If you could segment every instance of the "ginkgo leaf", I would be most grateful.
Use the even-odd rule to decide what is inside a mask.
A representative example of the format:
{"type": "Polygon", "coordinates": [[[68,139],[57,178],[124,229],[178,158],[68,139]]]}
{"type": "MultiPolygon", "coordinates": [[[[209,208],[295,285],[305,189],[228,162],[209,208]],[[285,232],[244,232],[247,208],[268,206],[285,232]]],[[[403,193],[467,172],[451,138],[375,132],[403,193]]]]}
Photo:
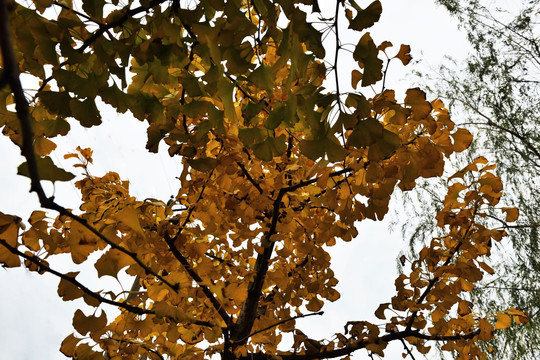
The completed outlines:
{"type": "MultiPolygon", "coordinates": [[[[71,282],[66,280],[63,277],[60,281],[57,292],[60,297],[65,301],[69,301],[77,299],[83,296],[84,292],[71,282]]],[[[75,279],[79,272],[71,272],[64,274],[68,277],[75,279]]]]}
{"type": "Polygon", "coordinates": [[[36,155],[40,156],[44,156],[48,155],[56,148],[56,144],[50,140],[44,137],[36,137],[34,145],[34,148],[36,155]]]}
{"type": "Polygon", "coordinates": [[[432,108],[431,104],[426,100],[426,93],[418,88],[414,88],[412,89],[408,89],[406,92],[407,95],[405,99],[405,104],[411,107],[413,115],[416,119],[423,119],[431,112],[432,108]]]}
{"type": "Polygon", "coordinates": [[[139,219],[139,212],[135,209],[131,207],[126,207],[116,213],[114,217],[115,219],[128,226],[138,234],[144,238],[144,231],[141,226],[139,219]]]}
{"type": "Polygon", "coordinates": [[[98,259],[94,265],[98,273],[98,277],[101,277],[107,275],[114,277],[117,277],[120,270],[134,263],[134,261],[131,257],[120,251],[116,249],[111,249],[106,252],[98,259]]]}
{"type": "MultiPolygon", "coordinates": [[[[48,180],[52,182],[59,181],[68,181],[72,180],[76,176],[60,168],[55,165],[50,157],[36,157],[36,160],[39,177],[42,180],[48,180]]],[[[26,162],[24,162],[18,167],[17,172],[18,174],[23,176],[30,177],[28,166],[26,162]]]]}
{"type": "Polygon", "coordinates": [[[285,135],[281,135],[276,138],[270,136],[265,139],[262,143],[255,144],[253,147],[253,152],[259,159],[267,161],[271,161],[274,156],[278,156],[282,155],[285,151],[287,147],[285,142],[286,138],[285,135]]]}
{"type": "Polygon", "coordinates": [[[71,112],[74,118],[78,120],[82,126],[86,127],[90,127],[101,124],[101,116],[99,110],[98,110],[94,100],[87,98],[86,100],[80,101],[76,99],[70,99],[70,106],[71,112]]]}
{"type": "Polygon", "coordinates": [[[285,119],[285,112],[286,108],[283,106],[277,106],[272,110],[268,116],[268,117],[264,124],[265,128],[273,130],[274,129],[278,127],[285,119]]]}
{"type": "Polygon", "coordinates": [[[386,310],[390,307],[390,303],[384,303],[380,305],[379,306],[375,312],[376,317],[383,320],[386,319],[384,312],[386,310]]]}
{"type": "Polygon", "coordinates": [[[98,19],[99,20],[101,20],[103,16],[103,8],[105,4],[105,0],[96,0],[94,1],[87,1],[83,2],[83,10],[87,12],[90,15],[98,19]]]}
{"type": "Polygon", "coordinates": [[[519,211],[518,208],[512,207],[503,207],[502,210],[505,214],[506,212],[506,219],[504,219],[508,222],[514,222],[518,219],[519,215],[519,211]]]}
{"type": "Polygon", "coordinates": [[[412,60],[412,56],[410,55],[411,49],[410,45],[406,45],[402,44],[400,47],[399,51],[396,55],[395,58],[399,59],[403,64],[403,65],[407,65],[412,60]]]}
{"type": "Polygon", "coordinates": [[[479,322],[479,326],[480,332],[479,336],[481,340],[490,340],[492,337],[494,328],[492,324],[488,321],[484,319],[480,319],[479,322]]]}
{"type": "Polygon", "coordinates": [[[313,297],[308,303],[306,306],[306,309],[310,311],[315,312],[320,310],[324,304],[324,302],[320,300],[316,297],[313,297]]]}
{"type": "Polygon", "coordinates": [[[351,84],[354,89],[356,89],[357,86],[359,81],[362,79],[362,73],[356,69],[352,71],[351,76],[351,84]]]}
{"type": "Polygon", "coordinates": [[[502,330],[500,329],[505,329],[511,326],[512,322],[512,318],[508,315],[504,313],[498,313],[497,316],[497,320],[495,325],[495,329],[502,330]]]}
{"type": "Polygon", "coordinates": [[[243,142],[245,146],[250,147],[265,140],[266,136],[265,137],[266,132],[262,129],[258,128],[238,128],[238,135],[239,139],[243,142]]]}
{"type": "Polygon", "coordinates": [[[99,317],[93,315],[87,316],[79,309],[75,312],[73,319],[73,325],[74,329],[82,335],[85,335],[90,332],[103,329],[107,324],[107,318],[104,310],[99,317]]]}
{"type": "Polygon", "coordinates": [[[391,47],[394,45],[389,41],[384,41],[377,47],[379,51],[381,51],[385,52],[387,48],[391,47]]]}
{"type": "Polygon", "coordinates": [[[68,242],[70,249],[70,254],[74,263],[79,264],[83,262],[87,259],[89,254],[106,246],[102,240],[87,228],[78,222],[73,222],[70,227],[68,242]]]}
{"type": "Polygon", "coordinates": [[[273,77],[271,71],[271,67],[265,64],[262,64],[253,71],[247,78],[254,83],[257,87],[264,90],[271,91],[274,86],[274,82],[273,77]]]}
{"type": "Polygon", "coordinates": [[[496,272],[491,267],[484,262],[479,261],[478,263],[482,269],[488,273],[488,274],[492,275],[496,272]]]}
{"type": "Polygon", "coordinates": [[[510,308],[507,310],[507,314],[512,316],[513,317],[517,324],[524,324],[528,322],[529,322],[529,318],[524,312],[519,310],[515,308],[510,308]]]}
{"type": "Polygon", "coordinates": [[[369,33],[365,33],[357,44],[353,53],[353,58],[360,63],[363,70],[361,86],[368,86],[373,84],[382,79],[382,70],[383,62],[378,57],[378,53],[379,51],[375,45],[369,33]]]}
{"type": "Polygon", "coordinates": [[[75,355],[75,351],[77,344],[82,340],[80,339],[75,337],[74,334],[70,334],[63,340],[59,351],[67,357],[72,357],[75,355]]]}
{"type": "Polygon", "coordinates": [[[363,10],[359,10],[354,18],[349,18],[349,28],[359,31],[363,30],[372,26],[379,20],[382,12],[382,5],[380,1],[376,0],[363,10]]]}
{"type": "Polygon", "coordinates": [[[70,95],[66,92],[62,92],[42,91],[39,95],[39,99],[48,110],[55,114],[60,115],[64,117],[68,117],[72,116],[71,110],[70,103],[72,99],[70,95]]]}
{"type": "Polygon", "coordinates": [[[37,10],[43,13],[46,8],[52,6],[54,2],[54,0],[33,0],[33,2],[35,5],[37,10]]]}
{"type": "Polygon", "coordinates": [[[454,140],[454,151],[459,152],[463,151],[468,148],[473,139],[473,137],[471,133],[467,130],[463,128],[458,128],[456,132],[452,134],[451,135],[454,140]]]}
{"type": "Polygon", "coordinates": [[[387,346],[388,345],[386,342],[382,341],[381,342],[375,343],[370,343],[366,345],[366,349],[382,357],[384,357],[384,350],[387,346]]]}
{"type": "Polygon", "coordinates": [[[198,159],[188,159],[187,161],[190,166],[199,171],[207,173],[214,169],[218,163],[216,159],[212,158],[202,158],[198,159]]]}
{"type": "MultiPolygon", "coordinates": [[[[4,214],[0,211],[0,239],[6,242],[10,246],[16,248],[18,244],[18,232],[19,228],[18,223],[18,218],[14,216],[4,214]]],[[[6,248],[0,244],[0,262],[2,266],[9,267],[18,267],[21,263],[18,255],[12,253],[6,248]]]]}
{"type": "Polygon", "coordinates": [[[320,140],[304,140],[300,142],[300,148],[302,152],[306,156],[311,159],[316,160],[326,155],[330,161],[340,161],[344,159],[347,155],[348,151],[341,146],[335,141],[329,138],[325,138],[320,140]]]}

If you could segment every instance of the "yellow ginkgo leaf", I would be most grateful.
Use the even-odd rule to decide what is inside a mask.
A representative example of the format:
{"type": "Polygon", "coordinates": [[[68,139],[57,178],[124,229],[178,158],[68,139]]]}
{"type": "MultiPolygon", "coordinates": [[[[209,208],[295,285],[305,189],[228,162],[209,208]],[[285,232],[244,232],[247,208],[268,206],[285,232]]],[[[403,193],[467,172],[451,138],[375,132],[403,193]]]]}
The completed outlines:
{"type": "Polygon", "coordinates": [[[509,308],[507,312],[508,314],[513,316],[515,322],[519,324],[524,324],[528,322],[529,322],[529,318],[524,312],[519,310],[515,308],[509,308]]]}
{"type": "Polygon", "coordinates": [[[144,237],[144,231],[141,226],[139,220],[138,215],[138,211],[132,207],[125,207],[117,213],[114,217],[115,219],[128,226],[138,234],[144,237]]]}
{"type": "Polygon", "coordinates": [[[518,208],[512,207],[503,207],[502,210],[505,214],[506,212],[506,221],[509,222],[513,222],[517,220],[519,216],[519,212],[518,208]]]}
{"type": "Polygon", "coordinates": [[[512,322],[512,318],[508,315],[504,313],[498,313],[497,316],[497,321],[495,325],[495,329],[502,330],[500,329],[505,329],[511,326],[512,322]]]}

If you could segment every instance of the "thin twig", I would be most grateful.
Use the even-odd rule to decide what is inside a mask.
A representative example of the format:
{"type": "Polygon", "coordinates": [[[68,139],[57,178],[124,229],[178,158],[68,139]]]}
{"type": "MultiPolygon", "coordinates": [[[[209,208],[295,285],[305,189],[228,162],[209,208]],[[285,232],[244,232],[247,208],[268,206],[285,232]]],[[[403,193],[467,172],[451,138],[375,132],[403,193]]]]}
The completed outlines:
{"type": "Polygon", "coordinates": [[[177,259],[188,273],[202,290],[205,295],[209,300],[212,304],[212,305],[226,324],[230,323],[231,319],[229,315],[221,303],[217,299],[212,291],[206,286],[202,284],[203,280],[195,271],[192,266],[186,258],[182,255],[178,249],[174,244],[174,240],[167,235],[169,234],[165,234],[165,240],[168,245],[170,250],[177,259]]]}
{"type": "MultiPolygon", "coordinates": [[[[302,318],[318,315],[322,316],[324,314],[324,310],[319,312],[301,315],[286,319],[284,319],[264,328],[254,332],[247,336],[247,338],[250,338],[259,333],[261,333],[275,327],[287,322],[302,318]]],[[[247,339],[242,339],[238,341],[242,341],[247,339]]]]}
{"type": "Polygon", "coordinates": [[[409,356],[410,356],[412,360],[416,360],[412,352],[406,344],[404,340],[405,339],[400,339],[401,342],[404,347],[404,348],[409,356]]]}
{"type": "Polygon", "coordinates": [[[237,162],[237,164],[241,169],[243,173],[246,177],[253,185],[259,192],[261,194],[263,194],[263,190],[260,186],[253,178],[249,173],[243,164],[239,162],[237,162]]]}

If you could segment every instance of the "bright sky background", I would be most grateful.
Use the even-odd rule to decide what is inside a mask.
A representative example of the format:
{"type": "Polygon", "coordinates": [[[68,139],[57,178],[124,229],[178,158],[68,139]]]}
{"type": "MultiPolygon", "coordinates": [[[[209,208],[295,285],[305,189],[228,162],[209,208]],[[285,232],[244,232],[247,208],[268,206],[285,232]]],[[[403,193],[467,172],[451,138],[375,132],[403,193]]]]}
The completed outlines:
{"type": "MultiPolygon", "coordinates": [[[[350,243],[341,243],[332,250],[332,266],[340,283],[337,287],[343,297],[335,303],[324,305],[325,316],[299,320],[297,324],[311,337],[320,339],[341,331],[348,320],[366,320],[378,323],[373,314],[379,304],[389,301],[394,292],[394,280],[397,274],[395,259],[405,244],[399,231],[390,232],[388,219],[380,222],[365,221],[359,225],[359,237],[350,243]]],[[[0,358],[4,360],[59,359],[64,358],[58,350],[62,339],[73,331],[71,323],[74,311],[81,305],[77,302],[63,302],[57,295],[58,279],[48,274],[40,276],[21,269],[0,269],[0,358]]],[[[131,193],[141,199],[150,197],[165,200],[177,192],[177,181],[173,178],[180,173],[180,159],[170,159],[166,154],[153,155],[145,152],[146,124],[118,115],[112,111],[105,111],[102,126],[92,129],[85,129],[73,126],[69,138],[61,139],[58,150],[54,152],[53,160],[69,170],[73,163],[62,158],[65,153],[74,151],[76,146],[93,148],[95,166],[91,167],[92,174],[99,175],[112,169],[131,182],[131,193]],[[129,134],[124,130],[130,128],[129,134]]],[[[435,67],[448,55],[458,58],[465,58],[467,45],[464,35],[457,30],[456,24],[443,9],[435,6],[433,0],[383,0],[383,14],[380,22],[370,29],[376,43],[386,40],[392,41],[397,51],[401,43],[411,44],[413,57],[420,68],[435,67]]],[[[17,150],[6,137],[0,137],[0,212],[19,215],[26,220],[38,202],[35,194],[29,194],[29,179],[15,175],[16,168],[23,161],[17,150]]],[[[405,68],[396,60],[388,73],[387,87],[396,89],[402,97],[407,86],[413,87],[415,79],[406,76],[412,67],[405,68]]],[[[60,204],[77,209],[79,194],[72,184],[57,185],[55,189],[46,182],[48,194],[54,193],[60,204]]],[[[403,347],[398,343],[388,349],[386,359],[400,359],[403,347]]],[[[97,290],[105,287],[102,282],[88,276],[89,287],[97,290]]],[[[68,256],[66,261],[57,263],[56,268],[66,271],[73,271],[68,256]]],[[[342,83],[349,83],[350,68],[342,66],[342,83]]],[[[369,359],[365,351],[356,351],[354,359],[369,359]]],[[[370,1],[358,1],[362,5],[368,5],[370,1]]],[[[329,0],[318,0],[322,5],[329,0]]],[[[333,54],[333,47],[327,50],[333,54]]]]}

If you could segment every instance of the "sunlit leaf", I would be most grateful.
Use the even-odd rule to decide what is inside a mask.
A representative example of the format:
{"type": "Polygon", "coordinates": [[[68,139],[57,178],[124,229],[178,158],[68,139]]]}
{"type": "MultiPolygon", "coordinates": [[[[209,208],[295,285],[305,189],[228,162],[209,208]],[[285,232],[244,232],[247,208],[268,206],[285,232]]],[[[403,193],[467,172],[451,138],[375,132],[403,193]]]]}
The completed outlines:
{"type": "Polygon", "coordinates": [[[495,325],[495,329],[502,330],[500,329],[505,329],[511,326],[512,322],[512,318],[508,315],[504,313],[498,313],[497,316],[497,320],[495,325]]]}

